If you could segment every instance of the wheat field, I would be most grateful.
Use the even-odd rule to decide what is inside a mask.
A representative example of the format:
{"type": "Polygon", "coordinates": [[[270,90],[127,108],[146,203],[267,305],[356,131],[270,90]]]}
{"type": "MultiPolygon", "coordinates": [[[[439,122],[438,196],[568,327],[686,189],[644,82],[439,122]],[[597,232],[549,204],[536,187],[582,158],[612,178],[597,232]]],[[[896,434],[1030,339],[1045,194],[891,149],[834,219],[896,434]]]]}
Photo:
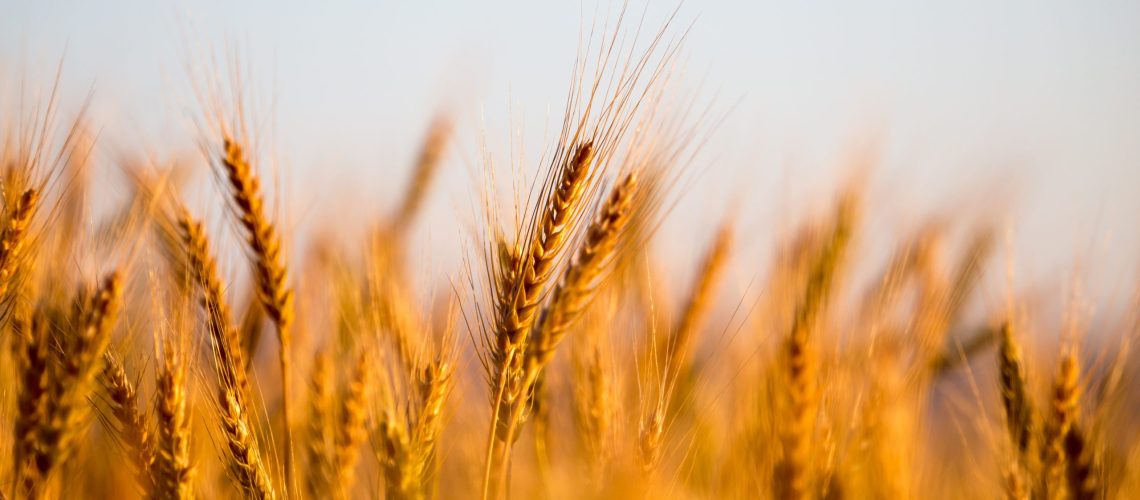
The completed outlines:
{"type": "MultiPolygon", "coordinates": [[[[743,210],[727,210],[703,239],[665,240],[658,237],[704,168],[695,159],[718,128],[723,111],[683,91],[686,24],[673,18],[652,29],[622,17],[586,30],[570,69],[569,89],[540,158],[521,162],[454,146],[467,131],[455,115],[439,111],[423,134],[400,197],[384,212],[351,211],[316,223],[318,230],[297,230],[275,176],[278,164],[260,131],[243,64],[216,62],[212,73],[187,75],[197,96],[188,132],[200,147],[189,155],[163,151],[162,144],[111,144],[99,138],[99,117],[48,89],[38,96],[19,94],[0,119],[0,196],[0,499],[47,498],[1011,498],[1140,498],[1139,360],[1129,348],[1140,333],[1140,285],[1127,309],[1101,311],[1081,290],[1079,269],[1070,286],[1047,289],[1019,284],[1003,220],[946,216],[915,220],[909,235],[877,250],[863,241],[874,225],[875,148],[853,150],[837,173],[839,189],[812,202],[812,211],[790,214],[781,233],[754,234],[743,210]],[[431,239],[435,249],[456,254],[458,265],[435,278],[416,249],[423,212],[441,177],[462,178],[455,157],[474,165],[459,233],[431,239]],[[652,246],[685,244],[697,260],[659,259],[652,246]],[[775,258],[761,262],[739,251],[743,240],[763,242],[775,258]],[[352,226],[366,236],[350,239],[328,236],[334,226],[352,226]],[[97,176],[96,158],[110,158],[118,177],[97,176]],[[1061,309],[1039,306],[1040,296],[1063,297],[1061,309]],[[746,290],[723,286],[730,276],[749,283],[746,290]]],[[[486,130],[485,136],[510,138],[512,131],[486,130]]]]}

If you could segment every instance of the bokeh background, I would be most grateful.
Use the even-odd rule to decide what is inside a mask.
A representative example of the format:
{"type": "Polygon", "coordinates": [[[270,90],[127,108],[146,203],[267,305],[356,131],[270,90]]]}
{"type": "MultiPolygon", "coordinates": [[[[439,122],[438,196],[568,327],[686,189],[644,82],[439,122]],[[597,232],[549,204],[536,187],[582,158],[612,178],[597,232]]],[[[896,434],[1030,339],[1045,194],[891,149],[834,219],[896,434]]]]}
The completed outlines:
{"type": "MultiPolygon", "coordinates": [[[[864,143],[876,144],[881,156],[870,183],[871,202],[867,249],[908,233],[923,215],[940,214],[970,220],[986,217],[1002,223],[1022,284],[1058,287],[1078,275],[1109,308],[1126,303],[1137,275],[1140,235],[1140,1],[789,2],[706,0],[682,4],[672,32],[692,24],[685,47],[685,85],[724,117],[694,166],[703,174],[689,186],[663,230],[656,250],[678,263],[695,262],[725,211],[736,204],[741,214],[741,248],[729,286],[744,291],[765,268],[777,234],[827,198],[841,180],[850,150],[864,143]]],[[[0,70],[5,88],[46,89],[62,65],[62,104],[73,112],[89,98],[91,123],[99,132],[102,162],[113,163],[124,150],[194,150],[196,105],[189,82],[205,54],[230,54],[253,76],[246,84],[263,112],[255,120],[263,151],[276,160],[291,221],[298,228],[347,213],[377,216],[396,204],[428,122],[441,109],[454,115],[459,136],[418,238],[433,274],[455,274],[461,249],[452,242],[456,231],[467,231],[483,141],[495,158],[509,159],[511,134],[520,134],[531,169],[554,134],[582,31],[616,15],[617,2],[159,1],[4,0],[0,5],[0,70]]],[[[644,14],[647,28],[657,27],[676,7],[673,2],[631,3],[627,29],[644,14]]],[[[679,283],[693,265],[677,265],[679,283]]],[[[990,296],[1003,292],[991,282],[990,296]]]]}

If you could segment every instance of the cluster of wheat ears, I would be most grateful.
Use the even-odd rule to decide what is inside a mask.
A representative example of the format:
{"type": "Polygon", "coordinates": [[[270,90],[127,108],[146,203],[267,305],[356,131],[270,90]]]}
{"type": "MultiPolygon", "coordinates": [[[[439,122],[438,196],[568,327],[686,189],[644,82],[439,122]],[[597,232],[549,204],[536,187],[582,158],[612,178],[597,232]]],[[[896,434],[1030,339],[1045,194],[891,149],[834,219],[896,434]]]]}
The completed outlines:
{"type": "Polygon", "coordinates": [[[440,116],[429,130],[401,201],[384,217],[358,216],[371,228],[363,246],[291,239],[279,207],[267,201],[267,162],[259,159],[241,99],[222,99],[223,92],[202,92],[199,144],[225,208],[218,225],[238,238],[220,238],[186,200],[175,169],[152,162],[123,162],[126,198],[111,202],[93,187],[87,161],[102,147],[80,124],[56,130],[56,98],[33,113],[5,118],[0,243],[0,446],[0,498],[252,497],[357,498],[689,498],[1134,498],[1140,494],[1140,429],[1128,347],[1140,321],[1127,313],[1088,335],[1089,315],[1078,296],[1065,314],[1032,314],[1026,298],[1012,289],[989,302],[977,293],[996,239],[993,226],[983,224],[955,232],[953,218],[922,223],[881,262],[858,252],[866,197],[861,181],[846,183],[830,209],[779,235],[741,235],[738,214],[726,217],[694,266],[692,283],[673,290],[662,274],[689,264],[657,262],[647,249],[691,177],[693,159],[716,120],[674,91],[681,40],[665,29],[641,44],[615,30],[588,37],[574,68],[563,120],[532,181],[515,180],[512,213],[503,214],[491,160],[485,159],[475,230],[453,238],[466,250],[462,267],[446,285],[416,282],[409,241],[454,136],[454,121],[440,116]],[[735,251],[741,237],[774,242],[776,259],[765,270],[735,251]],[[723,278],[763,272],[749,298],[723,290],[723,278]],[[89,206],[96,201],[113,209],[96,221],[89,206]],[[1057,322],[1060,335],[1041,335],[1057,322]]]}

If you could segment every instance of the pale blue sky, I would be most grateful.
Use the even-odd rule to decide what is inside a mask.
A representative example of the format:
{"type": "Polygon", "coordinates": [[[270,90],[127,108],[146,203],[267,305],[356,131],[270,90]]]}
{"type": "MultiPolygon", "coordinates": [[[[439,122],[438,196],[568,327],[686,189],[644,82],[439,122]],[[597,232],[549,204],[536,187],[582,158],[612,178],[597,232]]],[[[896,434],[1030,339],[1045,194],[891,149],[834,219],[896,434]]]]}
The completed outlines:
{"type": "MultiPolygon", "coordinates": [[[[826,193],[845,147],[872,128],[883,139],[886,157],[875,178],[876,205],[887,215],[875,220],[888,232],[902,230],[914,215],[957,202],[967,214],[1008,209],[1014,219],[1018,258],[1037,273],[1072,269],[1074,253],[1093,261],[1088,272],[1109,289],[1135,277],[1140,229],[1140,1],[779,2],[711,0],[687,2],[679,19],[696,22],[687,44],[688,74],[729,116],[706,150],[706,164],[715,165],[678,209],[676,229],[719,216],[730,197],[749,192],[747,227],[759,236],[748,244],[761,249],[782,217],[803,207],[802,195],[826,193]],[[1011,204],[993,201],[1010,194],[1011,204]]],[[[456,109],[468,143],[455,159],[455,171],[433,205],[431,218],[445,228],[467,202],[451,200],[471,187],[462,166],[475,162],[474,136],[483,123],[493,144],[505,145],[510,105],[536,151],[550,116],[559,114],[581,23],[594,19],[595,3],[504,1],[479,2],[147,1],[6,0],[0,3],[0,67],[7,86],[21,73],[48,77],[66,48],[64,76],[71,103],[94,88],[93,117],[117,145],[142,137],[144,143],[177,143],[187,132],[186,118],[193,116],[184,67],[189,46],[237,47],[254,70],[258,95],[271,95],[277,152],[289,169],[292,184],[355,197],[368,211],[390,207],[431,112],[443,105],[456,109]]],[[[658,1],[649,12],[651,23],[662,19],[674,4],[658,1]]],[[[699,227],[702,238],[712,230],[709,222],[699,227]]],[[[700,249],[679,251],[688,260],[700,249]]]]}

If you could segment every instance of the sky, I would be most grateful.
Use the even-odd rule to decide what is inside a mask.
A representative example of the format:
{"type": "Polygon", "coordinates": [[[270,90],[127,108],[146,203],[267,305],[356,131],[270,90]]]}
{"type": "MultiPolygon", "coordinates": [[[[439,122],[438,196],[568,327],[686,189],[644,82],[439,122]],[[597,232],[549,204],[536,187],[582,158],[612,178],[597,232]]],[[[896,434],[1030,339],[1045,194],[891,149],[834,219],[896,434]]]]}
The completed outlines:
{"type": "MultiPolygon", "coordinates": [[[[745,254],[759,273],[778,230],[829,194],[853,145],[872,140],[882,152],[871,182],[872,220],[885,239],[902,235],[923,214],[990,216],[1007,222],[1017,263],[1030,276],[1070,276],[1078,267],[1096,287],[1119,294],[1140,272],[1140,4],[1134,1],[783,2],[708,0],[683,3],[673,30],[693,24],[685,43],[685,79],[703,101],[725,117],[704,148],[699,163],[705,174],[686,191],[661,237],[683,262],[695,259],[717,222],[730,206],[741,206],[745,254]]],[[[263,122],[298,204],[375,213],[394,207],[426,125],[438,110],[452,111],[463,139],[451,158],[452,170],[429,209],[425,240],[445,240],[470,214],[471,172],[479,162],[479,137],[499,156],[509,154],[510,129],[522,134],[533,162],[561,111],[581,30],[616,10],[618,2],[267,1],[5,0],[0,3],[0,77],[5,85],[48,82],[62,59],[65,105],[91,95],[91,115],[109,144],[188,144],[194,108],[188,62],[201,53],[237,54],[252,76],[251,85],[267,112],[263,122]]],[[[645,12],[648,26],[659,26],[676,4],[654,1],[645,12]]],[[[317,217],[301,207],[298,219],[317,217]]]]}

